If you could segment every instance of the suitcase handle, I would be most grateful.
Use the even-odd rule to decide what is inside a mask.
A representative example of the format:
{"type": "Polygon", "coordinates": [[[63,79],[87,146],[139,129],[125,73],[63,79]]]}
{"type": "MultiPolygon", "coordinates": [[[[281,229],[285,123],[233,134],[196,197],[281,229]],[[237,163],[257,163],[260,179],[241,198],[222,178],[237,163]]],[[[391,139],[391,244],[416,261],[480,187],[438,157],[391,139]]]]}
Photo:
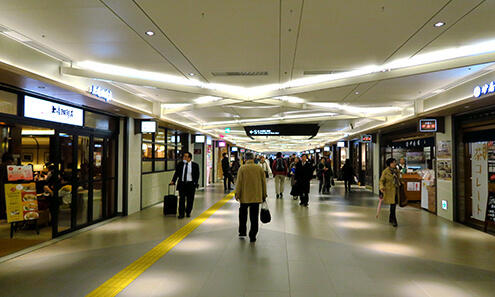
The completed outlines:
{"type": "Polygon", "coordinates": [[[170,185],[169,183],[168,188],[168,195],[170,195],[171,194],[170,189],[172,186],[174,189],[175,190],[171,193],[175,193],[176,191],[176,185],[170,185]]]}

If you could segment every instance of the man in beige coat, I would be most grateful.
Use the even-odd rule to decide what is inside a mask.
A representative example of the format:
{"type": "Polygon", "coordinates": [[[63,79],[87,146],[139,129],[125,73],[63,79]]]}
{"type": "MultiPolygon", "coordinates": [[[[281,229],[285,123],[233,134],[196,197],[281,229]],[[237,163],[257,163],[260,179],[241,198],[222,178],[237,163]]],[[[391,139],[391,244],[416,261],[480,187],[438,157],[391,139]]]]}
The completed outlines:
{"type": "Polygon", "coordinates": [[[246,155],[246,164],[239,168],[236,184],[236,200],[240,202],[239,215],[239,237],[242,238],[246,237],[247,227],[246,228],[248,208],[251,226],[249,234],[250,240],[251,242],[255,242],[258,231],[258,227],[259,205],[266,200],[267,195],[265,171],[261,167],[254,163],[254,154],[249,152],[246,155]]]}

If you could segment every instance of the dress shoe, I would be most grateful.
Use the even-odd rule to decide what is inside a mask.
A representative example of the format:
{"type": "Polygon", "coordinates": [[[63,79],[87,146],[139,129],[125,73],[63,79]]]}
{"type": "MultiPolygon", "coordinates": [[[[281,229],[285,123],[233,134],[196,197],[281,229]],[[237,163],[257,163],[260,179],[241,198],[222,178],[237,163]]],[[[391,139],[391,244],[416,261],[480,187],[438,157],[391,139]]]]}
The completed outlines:
{"type": "Polygon", "coordinates": [[[191,217],[190,213],[189,213],[185,215],[187,216],[185,217],[191,217]]]}
{"type": "Polygon", "coordinates": [[[250,242],[252,243],[256,242],[256,238],[250,238],[250,242]]]}
{"type": "Polygon", "coordinates": [[[184,217],[184,215],[180,215],[179,214],[178,219],[183,219],[184,217]]]}
{"type": "Polygon", "coordinates": [[[392,226],[394,227],[397,227],[398,225],[396,220],[392,222],[392,226]]]}

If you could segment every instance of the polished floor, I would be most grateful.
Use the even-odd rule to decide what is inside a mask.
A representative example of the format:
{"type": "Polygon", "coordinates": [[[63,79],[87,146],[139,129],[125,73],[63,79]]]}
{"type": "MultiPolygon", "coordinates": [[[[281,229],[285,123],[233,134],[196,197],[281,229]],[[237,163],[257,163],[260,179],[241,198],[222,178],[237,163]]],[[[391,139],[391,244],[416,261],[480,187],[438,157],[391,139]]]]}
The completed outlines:
{"type": "MultiPolygon", "coordinates": [[[[301,207],[289,197],[289,190],[286,186],[284,199],[275,199],[273,180],[269,185],[272,222],[261,226],[256,244],[237,238],[237,203],[233,199],[228,202],[123,290],[117,296],[211,296],[220,297],[253,296],[257,297],[380,296],[449,296],[495,296],[495,237],[443,219],[422,210],[410,207],[398,209],[399,228],[394,228],[388,224],[387,209],[382,209],[379,219],[375,218],[377,198],[365,189],[355,188],[353,193],[345,195],[341,184],[334,188],[330,195],[319,196],[313,184],[309,208],[301,207]]],[[[198,193],[192,218],[180,220],[174,217],[163,217],[160,205],[145,210],[4,263],[0,264],[0,296],[83,296],[91,292],[225,196],[219,185],[198,193]]]]}

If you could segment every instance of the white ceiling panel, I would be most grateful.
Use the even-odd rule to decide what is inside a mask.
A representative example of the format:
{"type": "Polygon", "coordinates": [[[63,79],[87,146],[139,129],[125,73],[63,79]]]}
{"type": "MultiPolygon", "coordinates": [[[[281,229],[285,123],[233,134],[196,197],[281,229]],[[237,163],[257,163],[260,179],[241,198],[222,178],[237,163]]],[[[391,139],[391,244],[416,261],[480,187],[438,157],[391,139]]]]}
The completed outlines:
{"type": "MultiPolygon", "coordinates": [[[[450,27],[440,36],[423,49],[421,53],[429,52],[443,49],[454,46],[461,46],[473,44],[490,40],[495,40],[495,19],[494,15],[495,9],[495,1],[488,0],[480,2],[483,3],[455,24],[446,24],[450,27]]],[[[469,1],[475,4],[481,1],[469,1]]]]}
{"type": "Polygon", "coordinates": [[[150,0],[139,0],[137,2],[163,31],[189,59],[209,81],[213,82],[247,86],[278,82],[278,65],[279,1],[251,0],[253,1],[183,0],[179,1],[173,0],[154,1],[150,0]],[[268,71],[269,75],[257,77],[213,77],[210,72],[224,72],[227,71],[268,71]]]}
{"type": "Polygon", "coordinates": [[[174,67],[148,45],[132,30],[109,10],[98,1],[94,0],[78,1],[64,1],[46,0],[44,1],[8,1],[4,9],[4,1],[0,1],[0,24],[18,32],[43,45],[62,53],[76,61],[90,60],[104,63],[155,71],[179,75],[174,67]],[[26,2],[34,5],[26,5],[26,2]]]}
{"type": "Polygon", "coordinates": [[[406,77],[382,81],[378,83],[366,92],[361,94],[353,100],[348,102],[355,104],[371,105],[393,103],[403,101],[409,102],[428,95],[433,95],[434,91],[450,87],[456,82],[461,83],[464,78],[472,75],[484,68],[489,66],[489,64],[480,65],[449,70],[406,77]]]}
{"type": "Polygon", "coordinates": [[[365,1],[359,0],[339,1],[316,0],[312,1],[305,1],[302,22],[296,57],[295,72],[300,74],[305,70],[349,70],[373,64],[382,64],[386,58],[390,55],[447,2],[447,0],[423,0],[409,1],[405,0],[365,1]]]}

